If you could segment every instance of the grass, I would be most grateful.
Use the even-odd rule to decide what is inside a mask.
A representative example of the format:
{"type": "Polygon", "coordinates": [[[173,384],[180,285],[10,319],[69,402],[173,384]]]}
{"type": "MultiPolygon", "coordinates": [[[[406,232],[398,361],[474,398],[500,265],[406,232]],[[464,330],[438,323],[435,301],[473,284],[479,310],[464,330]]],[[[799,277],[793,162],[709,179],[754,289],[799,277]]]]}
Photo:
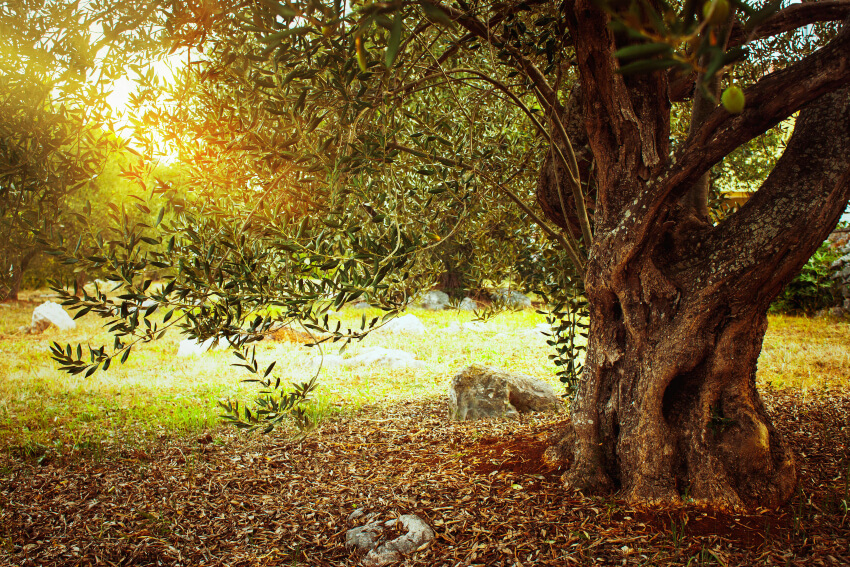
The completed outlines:
{"type": "MultiPolygon", "coordinates": [[[[64,374],[49,357],[48,346],[52,341],[98,345],[111,342],[102,327],[103,321],[91,315],[80,319],[76,330],[63,332],[53,328],[38,336],[17,334],[17,328],[28,323],[33,308],[46,298],[30,295],[34,303],[23,302],[0,309],[0,451],[10,451],[36,459],[53,450],[61,454],[83,453],[96,456],[103,441],[145,444],[161,436],[189,436],[220,427],[218,400],[224,398],[253,399],[254,385],[239,383],[248,374],[230,365],[236,360],[228,351],[213,351],[199,357],[176,358],[180,336],[173,332],[157,343],[138,345],[125,365],[118,364],[89,378],[64,374]]],[[[363,341],[348,346],[347,356],[373,346],[403,349],[426,363],[425,368],[410,370],[331,367],[322,369],[312,412],[314,417],[407,399],[444,396],[448,381],[458,368],[471,363],[493,365],[543,378],[561,390],[545,337],[531,330],[545,319],[531,310],[501,314],[487,322],[485,331],[454,334],[439,332],[453,322],[471,321],[472,313],[449,311],[437,313],[417,309],[413,311],[429,331],[422,337],[373,333],[363,341]]],[[[813,391],[850,383],[850,324],[833,320],[772,316],[759,367],[760,385],[813,391]]],[[[294,343],[264,341],[257,346],[257,358],[262,366],[277,359],[275,373],[285,382],[304,382],[313,372],[307,362],[318,350],[294,343]]],[[[348,308],[340,316],[344,324],[356,325],[362,313],[348,308]]],[[[336,353],[334,345],[325,346],[325,353],[336,353]]],[[[367,310],[367,318],[380,313],[376,310],[367,310]]]]}

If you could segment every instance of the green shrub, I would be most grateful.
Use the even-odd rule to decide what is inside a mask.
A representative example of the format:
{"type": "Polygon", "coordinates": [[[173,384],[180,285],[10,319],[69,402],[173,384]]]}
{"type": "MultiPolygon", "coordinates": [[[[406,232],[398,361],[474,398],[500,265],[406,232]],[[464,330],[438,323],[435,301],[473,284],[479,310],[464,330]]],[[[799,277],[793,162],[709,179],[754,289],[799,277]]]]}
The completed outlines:
{"type": "Polygon", "coordinates": [[[809,260],[795,279],[790,282],[782,291],[771,307],[771,312],[788,313],[801,313],[812,314],[819,310],[836,305],[838,301],[838,288],[835,281],[830,279],[832,274],[831,265],[840,255],[837,251],[831,248],[828,243],[824,243],[809,260]]]}

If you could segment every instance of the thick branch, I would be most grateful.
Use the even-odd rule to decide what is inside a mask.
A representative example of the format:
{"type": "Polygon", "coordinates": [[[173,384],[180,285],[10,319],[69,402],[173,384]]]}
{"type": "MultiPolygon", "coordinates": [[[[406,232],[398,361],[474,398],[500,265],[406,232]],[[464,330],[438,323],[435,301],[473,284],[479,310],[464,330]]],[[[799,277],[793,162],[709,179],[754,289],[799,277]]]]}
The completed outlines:
{"type": "MultiPolygon", "coordinates": [[[[818,2],[810,2],[792,5],[775,13],[764,22],[748,33],[740,23],[736,22],[732,30],[729,41],[729,47],[741,46],[751,41],[768,38],[801,28],[818,22],[841,21],[850,16],[850,0],[829,0],[818,2]]],[[[690,98],[694,90],[696,77],[695,72],[682,77],[676,69],[669,72],[670,85],[669,96],[671,101],[680,102],[690,98]]]]}
{"type": "Polygon", "coordinates": [[[783,155],[760,189],[739,211],[713,230],[704,242],[706,260],[712,265],[707,284],[709,292],[726,287],[731,288],[725,296],[758,297],[764,308],[794,276],[836,225],[850,198],[850,87],[825,95],[803,110],[797,120],[794,132],[783,155]]]}
{"type": "Polygon", "coordinates": [[[734,28],[730,37],[730,46],[737,46],[754,40],[763,39],[798,29],[805,26],[820,22],[837,21],[842,21],[850,15],[850,0],[830,0],[818,2],[809,2],[798,4],[794,4],[777,12],[749,33],[738,23],[734,28]]]}
{"type": "Polygon", "coordinates": [[[718,106],[708,117],[703,125],[675,156],[676,165],[665,178],[659,182],[664,192],[653,196],[652,208],[657,208],[664,202],[670,202],[678,199],[708,170],[736,148],[766,131],[821,96],[850,84],[850,27],[845,26],[841,33],[826,46],[788,68],[769,74],[745,91],[747,106],[743,113],[736,115],[729,114],[722,106],[718,106]]]}

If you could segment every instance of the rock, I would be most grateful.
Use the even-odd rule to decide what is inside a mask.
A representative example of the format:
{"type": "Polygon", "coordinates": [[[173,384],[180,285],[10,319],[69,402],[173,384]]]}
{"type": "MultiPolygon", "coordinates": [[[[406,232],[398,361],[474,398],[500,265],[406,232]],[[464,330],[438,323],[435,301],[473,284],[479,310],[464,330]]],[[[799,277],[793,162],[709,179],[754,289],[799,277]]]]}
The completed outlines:
{"type": "Polygon", "coordinates": [[[436,534],[421,518],[412,514],[407,514],[395,519],[384,522],[372,522],[362,526],[350,529],[346,533],[346,547],[367,552],[361,563],[364,567],[382,567],[401,561],[404,557],[424,547],[434,539],[436,534]],[[382,544],[378,545],[383,535],[391,529],[398,530],[398,524],[401,524],[401,529],[406,531],[401,535],[382,544]]]}
{"type": "Polygon", "coordinates": [[[834,317],[838,317],[840,318],[844,316],[845,312],[844,307],[840,306],[836,307],[834,307],[829,310],[829,314],[834,317]]]}
{"type": "Polygon", "coordinates": [[[197,356],[205,353],[211,349],[221,350],[227,348],[227,341],[222,339],[214,347],[215,338],[210,338],[200,344],[196,339],[187,338],[179,342],[178,351],[176,356],[181,358],[184,357],[197,356]]]}
{"type": "Polygon", "coordinates": [[[421,307],[425,309],[438,311],[448,308],[450,305],[450,299],[449,295],[442,291],[434,290],[435,291],[430,291],[425,294],[421,302],[421,307]]]}
{"type": "Polygon", "coordinates": [[[466,311],[474,311],[478,309],[478,303],[470,297],[465,297],[459,305],[459,310],[466,311]]]}
{"type": "Polygon", "coordinates": [[[347,516],[346,520],[349,524],[355,520],[365,515],[365,509],[362,507],[358,507],[352,512],[347,516]]]}
{"type": "Polygon", "coordinates": [[[413,355],[404,351],[396,349],[388,349],[381,347],[371,347],[364,350],[359,354],[342,362],[346,367],[365,366],[384,366],[392,368],[417,368],[424,367],[425,363],[415,359],[413,355]]]}
{"type": "Polygon", "coordinates": [[[382,522],[373,522],[362,526],[350,529],[346,532],[345,545],[348,548],[354,548],[360,551],[365,551],[372,550],[376,545],[385,529],[385,527],[382,522]]]}
{"type": "Polygon", "coordinates": [[[330,354],[328,354],[323,356],[319,355],[312,357],[309,362],[310,366],[316,368],[320,366],[323,368],[327,368],[339,366],[343,364],[344,360],[343,356],[330,354]]]}
{"type": "Polygon", "coordinates": [[[39,334],[52,325],[54,325],[61,330],[70,330],[76,328],[76,323],[60,305],[49,301],[48,301],[34,309],[32,316],[31,323],[28,332],[32,334],[39,334]]]}
{"type": "Polygon", "coordinates": [[[458,420],[470,420],[494,417],[514,417],[519,413],[525,413],[533,411],[556,411],[563,408],[563,402],[548,383],[523,374],[510,373],[497,368],[476,365],[472,365],[462,369],[452,378],[449,389],[449,407],[452,418],[458,420]]]}
{"type": "Polygon", "coordinates": [[[525,295],[517,291],[504,289],[497,289],[490,294],[496,302],[502,302],[506,308],[520,310],[532,306],[531,300],[525,295]]]}
{"type": "Polygon", "coordinates": [[[356,303],[351,306],[355,309],[363,310],[368,309],[372,307],[368,302],[364,301],[360,301],[356,303]]]}
{"type": "Polygon", "coordinates": [[[425,327],[421,321],[413,314],[408,314],[392,320],[375,331],[380,333],[403,334],[413,334],[420,335],[425,333],[425,327]]]}

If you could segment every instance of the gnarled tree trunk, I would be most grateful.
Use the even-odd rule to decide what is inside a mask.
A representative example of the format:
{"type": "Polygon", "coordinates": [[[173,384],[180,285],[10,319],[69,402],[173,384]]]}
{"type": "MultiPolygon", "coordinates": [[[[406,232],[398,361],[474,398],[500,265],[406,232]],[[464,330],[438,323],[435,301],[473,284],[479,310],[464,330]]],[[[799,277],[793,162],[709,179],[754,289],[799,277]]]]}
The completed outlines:
{"type": "Polygon", "coordinates": [[[568,462],[564,480],[571,487],[595,490],[621,489],[628,499],[641,503],[678,502],[684,493],[699,502],[723,507],[774,506],[790,498],[796,485],[795,459],[768,417],[754,381],[766,326],[768,306],[828,235],[850,199],[850,90],[840,87],[850,84],[847,29],[824,52],[820,61],[806,61],[765,78],[748,95],[748,112],[733,117],[721,108],[705,113],[686,144],[673,158],[668,157],[669,113],[666,78],[662,72],[625,79],[616,74],[616,60],[599,56],[615,49],[605,15],[589,2],[578,0],[569,20],[584,93],[583,119],[598,170],[594,244],[589,251],[585,285],[591,321],[585,376],[572,403],[570,431],[547,455],[568,462]],[[715,227],[707,223],[699,202],[684,198],[708,169],[739,144],[777,123],[795,104],[803,108],[785,153],[761,188],[742,209],[715,227]],[[781,100],[775,97],[777,84],[788,85],[781,100]]]}

